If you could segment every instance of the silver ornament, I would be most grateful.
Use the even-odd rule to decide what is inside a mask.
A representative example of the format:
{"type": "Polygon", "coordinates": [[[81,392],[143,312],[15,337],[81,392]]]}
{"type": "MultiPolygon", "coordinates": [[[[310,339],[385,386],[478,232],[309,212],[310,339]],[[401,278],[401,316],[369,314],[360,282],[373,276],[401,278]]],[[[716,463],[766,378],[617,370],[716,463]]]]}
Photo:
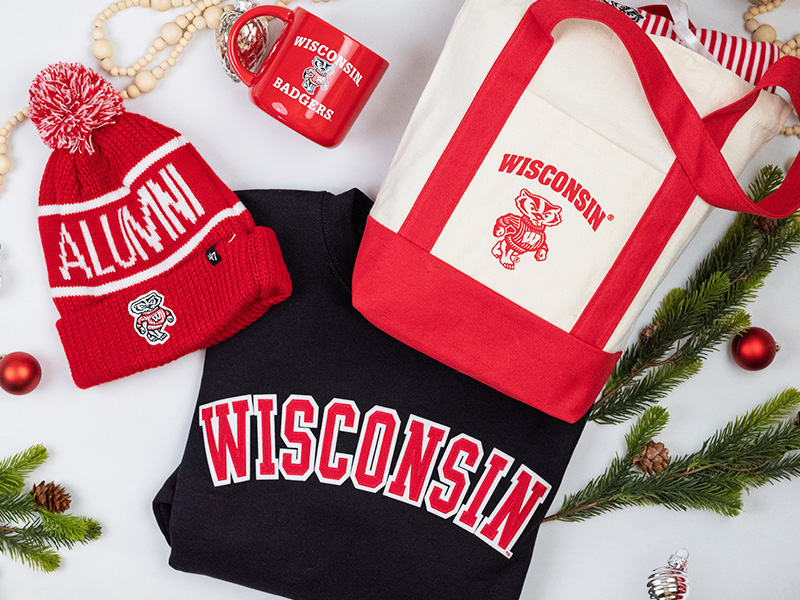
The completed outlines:
{"type": "Polygon", "coordinates": [[[687,550],[682,548],[671,555],[667,562],[667,566],[655,569],[648,578],[647,587],[650,600],[685,600],[689,593],[689,584],[686,574],[686,568],[689,554],[687,550]]]}
{"type": "MultiPolygon", "coordinates": [[[[263,63],[268,53],[269,47],[269,39],[266,21],[260,17],[251,20],[242,28],[237,41],[238,45],[239,56],[244,67],[251,72],[257,72],[263,63]]],[[[220,18],[216,30],[216,43],[221,62],[226,73],[236,82],[240,81],[231,67],[227,57],[227,43],[230,30],[236,20],[246,11],[257,6],[257,3],[243,0],[236,0],[232,10],[225,11],[220,18]]]]}

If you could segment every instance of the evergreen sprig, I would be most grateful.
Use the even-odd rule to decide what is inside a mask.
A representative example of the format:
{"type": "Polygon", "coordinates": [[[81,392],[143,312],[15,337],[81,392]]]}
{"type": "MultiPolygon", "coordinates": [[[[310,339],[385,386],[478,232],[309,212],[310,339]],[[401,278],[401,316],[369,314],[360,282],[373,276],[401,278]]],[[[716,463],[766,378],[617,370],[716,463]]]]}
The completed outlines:
{"type": "Polygon", "coordinates": [[[658,474],[646,475],[632,463],[650,439],[660,434],[669,419],[663,406],[648,407],[626,435],[626,452],[624,456],[617,455],[603,474],[589,482],[581,491],[566,497],[559,511],[543,520],[581,521],[614,510],[629,506],[662,505],[675,510],[699,509],[712,511],[725,516],[735,516],[741,512],[743,494],[756,487],[800,475],[800,427],[795,421],[794,415],[800,407],[800,391],[788,389],[759,407],[732,421],[704,442],[696,452],[672,458],[668,466],[658,474]]]}
{"type": "Polygon", "coordinates": [[[654,406],[645,412],[637,421],[625,437],[627,450],[627,454],[632,457],[638,456],[648,442],[658,436],[668,423],[669,416],[665,408],[658,406],[654,406]]]}
{"type": "Polygon", "coordinates": [[[33,568],[47,572],[55,571],[61,564],[57,550],[66,549],[98,539],[102,533],[98,522],[90,518],[63,513],[55,513],[37,505],[30,491],[25,491],[25,478],[46,460],[47,452],[44,446],[36,445],[0,462],[0,552],[33,568]]]}
{"type": "MultiPolygon", "coordinates": [[[[683,287],[671,290],[661,302],[643,336],[624,351],[601,395],[589,412],[588,418],[599,423],[621,423],[637,415],[663,398],[678,385],[700,371],[704,359],[724,341],[750,326],[750,318],[743,307],[754,299],[770,272],[800,246],[800,227],[796,214],[781,220],[766,219],[746,214],[739,214],[722,238],[699,265],[683,287]]],[[[762,169],[749,188],[749,196],[756,203],[780,186],[784,173],[777,167],[770,165],[762,169]]]]}
{"type": "Polygon", "coordinates": [[[19,453],[0,461],[0,495],[11,495],[20,493],[25,485],[25,478],[29,475],[37,468],[43,464],[47,458],[47,449],[42,445],[35,445],[19,453]]]}

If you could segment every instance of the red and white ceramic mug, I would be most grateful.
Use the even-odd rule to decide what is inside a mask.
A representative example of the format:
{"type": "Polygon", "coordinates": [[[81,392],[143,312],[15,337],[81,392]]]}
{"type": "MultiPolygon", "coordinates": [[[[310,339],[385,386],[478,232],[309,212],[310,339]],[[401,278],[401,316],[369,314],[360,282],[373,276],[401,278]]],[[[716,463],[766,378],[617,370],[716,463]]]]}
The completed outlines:
{"type": "Polygon", "coordinates": [[[277,6],[259,6],[249,10],[236,20],[229,33],[227,55],[232,68],[237,75],[250,89],[251,100],[261,109],[299,133],[319,144],[329,147],[338,145],[348,132],[388,67],[388,62],[366,47],[323,20],[300,7],[292,10],[277,6]],[[237,39],[242,28],[248,21],[261,16],[273,16],[284,22],[284,26],[270,53],[257,73],[252,73],[243,66],[239,58],[237,44],[230,42],[237,39]]]}

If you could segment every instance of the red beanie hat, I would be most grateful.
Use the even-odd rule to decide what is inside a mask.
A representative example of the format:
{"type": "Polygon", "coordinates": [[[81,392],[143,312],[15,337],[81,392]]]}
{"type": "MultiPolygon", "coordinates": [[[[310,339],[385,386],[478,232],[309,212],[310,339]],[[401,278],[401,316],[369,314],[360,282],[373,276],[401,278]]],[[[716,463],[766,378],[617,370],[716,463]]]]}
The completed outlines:
{"type": "Polygon", "coordinates": [[[40,186],[39,228],[54,302],[62,318],[56,324],[77,386],[85,388],[164,364],[185,354],[218,343],[242,329],[290,294],[291,284],[273,231],[255,226],[250,214],[181,134],[139,115],[124,111],[120,97],[103,77],[77,63],[52,65],[37,76],[30,90],[29,116],[47,145],[53,149],[40,186]]]}

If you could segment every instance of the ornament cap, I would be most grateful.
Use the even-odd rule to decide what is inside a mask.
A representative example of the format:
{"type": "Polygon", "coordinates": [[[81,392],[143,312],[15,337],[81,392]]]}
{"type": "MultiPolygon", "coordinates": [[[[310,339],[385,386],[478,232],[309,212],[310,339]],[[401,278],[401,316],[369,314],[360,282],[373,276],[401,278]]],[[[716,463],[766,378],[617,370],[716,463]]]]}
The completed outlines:
{"type": "Polygon", "coordinates": [[[685,548],[681,548],[671,555],[667,562],[669,566],[678,569],[686,571],[688,561],[689,553],[685,548]]]}
{"type": "Polygon", "coordinates": [[[259,5],[258,3],[246,0],[235,0],[234,5],[234,9],[239,12],[243,13],[259,5]]]}

